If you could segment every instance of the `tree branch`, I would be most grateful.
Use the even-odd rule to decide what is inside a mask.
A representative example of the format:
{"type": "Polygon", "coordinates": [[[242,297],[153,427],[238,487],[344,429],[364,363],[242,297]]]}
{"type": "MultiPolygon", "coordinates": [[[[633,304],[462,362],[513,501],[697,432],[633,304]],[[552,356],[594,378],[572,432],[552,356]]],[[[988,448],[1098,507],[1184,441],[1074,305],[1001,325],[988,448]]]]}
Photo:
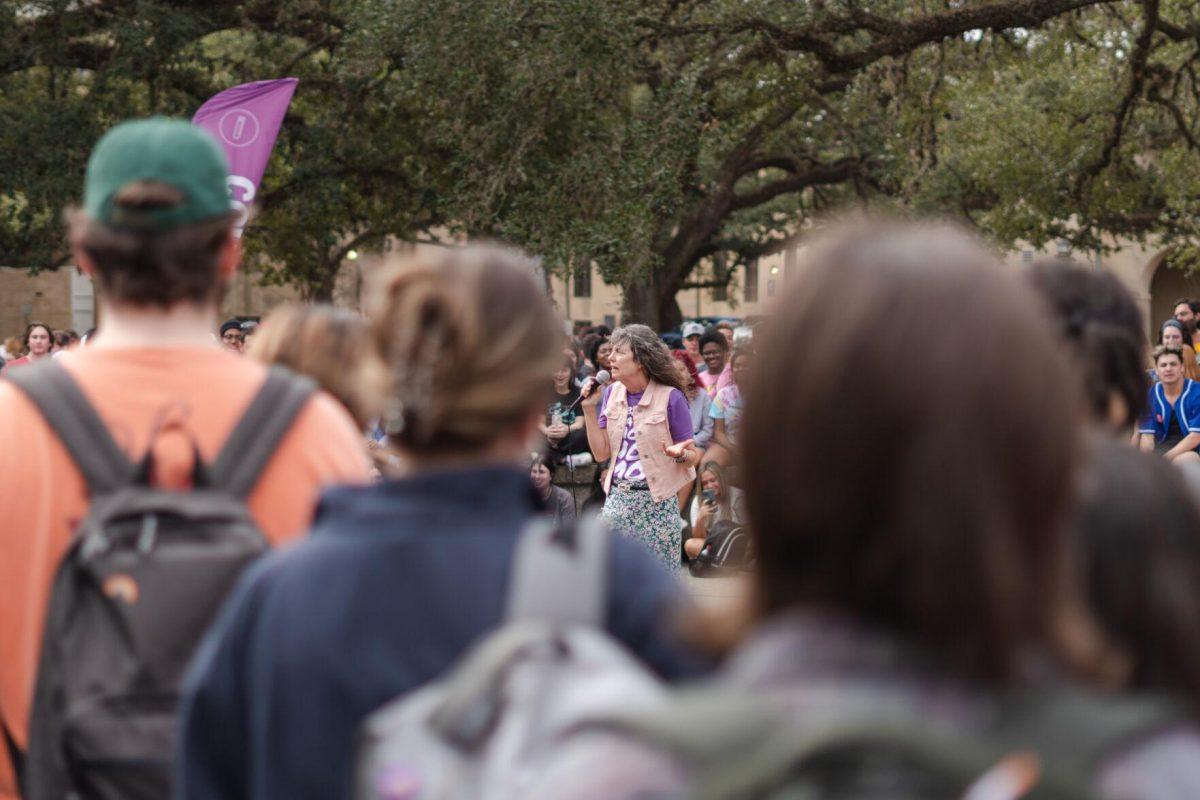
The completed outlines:
{"type": "Polygon", "coordinates": [[[908,20],[885,18],[856,8],[846,16],[829,15],[807,27],[787,28],[758,16],[730,23],[665,26],[654,20],[642,19],[640,24],[673,34],[757,32],[766,35],[782,50],[812,54],[831,76],[854,72],[885,57],[902,55],[926,44],[951,38],[973,30],[996,30],[1037,27],[1049,20],[1069,12],[1093,6],[1108,5],[1119,0],[1007,0],[937,12],[908,20]],[[873,41],[867,46],[842,51],[835,39],[865,32],[871,34],[873,41]]]}
{"type": "Polygon", "coordinates": [[[1136,99],[1141,95],[1145,82],[1147,63],[1159,14],[1159,0],[1143,0],[1142,4],[1145,14],[1143,28],[1138,37],[1130,64],[1130,85],[1114,113],[1113,124],[1097,159],[1083,168],[1076,177],[1075,192],[1077,196],[1081,195],[1089,182],[1108,168],[1124,134],[1125,127],[1136,99]]]}
{"type": "Polygon", "coordinates": [[[850,179],[860,173],[864,163],[857,159],[845,158],[831,164],[817,164],[804,171],[764,186],[747,194],[735,195],[731,205],[731,210],[736,211],[761,205],[783,194],[798,192],[813,186],[836,184],[850,179]]]}

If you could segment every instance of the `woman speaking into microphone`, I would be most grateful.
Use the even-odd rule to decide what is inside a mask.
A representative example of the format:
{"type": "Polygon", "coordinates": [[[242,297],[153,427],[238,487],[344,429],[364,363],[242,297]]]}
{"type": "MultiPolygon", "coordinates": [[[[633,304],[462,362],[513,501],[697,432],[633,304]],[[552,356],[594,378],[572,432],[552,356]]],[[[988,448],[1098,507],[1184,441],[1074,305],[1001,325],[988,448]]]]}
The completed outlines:
{"type": "Polygon", "coordinates": [[[602,392],[594,379],[587,381],[581,393],[588,444],[597,463],[612,458],[612,465],[605,479],[606,501],[601,515],[610,525],[643,541],[671,570],[680,567],[682,522],[676,493],[695,479],[695,466],[701,455],[693,445],[691,418],[681,369],[657,335],[646,325],[629,325],[617,329],[611,336],[610,369],[613,386],[602,392]]]}

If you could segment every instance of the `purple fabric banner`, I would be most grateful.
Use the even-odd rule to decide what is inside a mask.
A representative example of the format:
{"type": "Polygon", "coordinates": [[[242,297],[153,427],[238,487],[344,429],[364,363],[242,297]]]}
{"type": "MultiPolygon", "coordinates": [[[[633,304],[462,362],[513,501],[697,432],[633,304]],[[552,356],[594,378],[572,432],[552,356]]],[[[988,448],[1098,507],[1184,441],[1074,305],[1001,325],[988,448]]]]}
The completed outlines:
{"type": "Polygon", "coordinates": [[[210,132],[222,147],[230,163],[231,173],[228,180],[232,202],[241,215],[238,225],[239,234],[246,221],[249,206],[254,200],[280,128],[298,82],[294,77],[243,84],[223,91],[206,101],[193,116],[192,123],[210,132]]]}

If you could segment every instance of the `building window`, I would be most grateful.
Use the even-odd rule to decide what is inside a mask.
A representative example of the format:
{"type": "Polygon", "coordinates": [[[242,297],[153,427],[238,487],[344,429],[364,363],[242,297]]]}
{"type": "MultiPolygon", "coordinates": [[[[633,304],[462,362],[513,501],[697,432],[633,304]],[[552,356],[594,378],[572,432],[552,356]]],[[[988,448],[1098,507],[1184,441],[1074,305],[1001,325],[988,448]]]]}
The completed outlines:
{"type": "Polygon", "coordinates": [[[784,261],[784,273],[788,276],[792,275],[797,263],[797,253],[795,248],[790,247],[785,250],[784,261]]]}
{"type": "Polygon", "coordinates": [[[754,259],[745,266],[745,272],[743,292],[743,301],[751,303],[758,301],[759,267],[758,259],[754,259]]]}
{"type": "Polygon", "coordinates": [[[581,268],[577,268],[573,275],[573,296],[577,298],[589,298],[592,296],[591,265],[581,268]]]}

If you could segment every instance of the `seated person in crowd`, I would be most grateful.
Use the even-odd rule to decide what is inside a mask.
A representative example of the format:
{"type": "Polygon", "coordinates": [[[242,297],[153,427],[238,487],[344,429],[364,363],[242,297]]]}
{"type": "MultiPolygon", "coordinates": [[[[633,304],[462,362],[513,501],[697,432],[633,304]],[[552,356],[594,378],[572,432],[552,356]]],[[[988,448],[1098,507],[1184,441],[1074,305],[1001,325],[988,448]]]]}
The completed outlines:
{"type": "Polygon", "coordinates": [[[673,355],[687,371],[689,382],[684,393],[688,401],[692,420],[693,436],[693,443],[696,448],[703,451],[711,444],[715,422],[709,413],[712,401],[700,383],[700,377],[685,351],[673,351],[673,355]]]}
{"type": "Polygon", "coordinates": [[[544,422],[538,428],[546,438],[549,451],[549,463],[553,466],[566,462],[571,466],[581,466],[591,463],[583,417],[579,405],[580,391],[574,381],[574,361],[566,355],[565,349],[563,360],[554,375],[554,383],[544,422]]]}
{"type": "Polygon", "coordinates": [[[1154,349],[1154,366],[1160,381],[1150,388],[1147,411],[1139,427],[1141,450],[1157,452],[1174,462],[1200,461],[1197,451],[1200,446],[1200,385],[1184,377],[1183,352],[1179,349],[1160,346],[1154,349]]]}
{"type": "Polygon", "coordinates": [[[721,467],[715,462],[710,461],[703,464],[699,472],[700,491],[693,499],[690,512],[691,536],[684,544],[685,553],[691,559],[697,558],[709,533],[720,523],[729,523],[736,526],[744,524],[746,519],[744,493],[731,485],[721,467]]]}
{"type": "Polygon", "coordinates": [[[553,515],[556,525],[560,526],[573,523],[576,518],[574,499],[570,491],[552,484],[552,473],[544,458],[540,454],[534,453],[531,460],[531,481],[535,491],[545,505],[547,512],[553,515]]]}
{"type": "MultiPolygon", "coordinates": [[[[686,351],[676,350],[671,353],[687,373],[687,384],[684,391],[691,415],[694,447],[702,454],[711,445],[715,421],[710,415],[711,399],[700,383],[700,376],[686,351]]],[[[681,511],[685,510],[689,499],[695,490],[695,484],[689,484],[680,490],[679,496],[681,511]]]]}
{"type": "Polygon", "coordinates": [[[743,401],[740,383],[744,382],[750,363],[750,352],[745,349],[738,349],[730,359],[731,383],[718,392],[710,410],[710,415],[714,420],[713,444],[709,449],[704,458],[725,465],[736,463],[738,458],[739,435],[742,415],[743,401]]]}
{"type": "Polygon", "coordinates": [[[687,322],[682,325],[681,330],[684,351],[696,370],[700,373],[705,372],[707,368],[700,351],[700,341],[704,333],[704,326],[696,322],[687,322]]]}
{"type": "Polygon", "coordinates": [[[719,389],[724,388],[731,380],[728,368],[728,359],[730,348],[728,341],[717,329],[711,329],[699,338],[699,351],[706,369],[701,375],[700,379],[705,391],[713,398],[719,389]]]}
{"type": "MultiPolygon", "coordinates": [[[[1183,356],[1183,367],[1184,377],[1190,380],[1200,380],[1200,367],[1197,363],[1195,349],[1189,344],[1185,344],[1185,329],[1183,323],[1173,319],[1169,319],[1160,326],[1158,345],[1182,350],[1183,356]]],[[[1157,373],[1154,377],[1157,381],[1157,373]]]]}
{"type": "Polygon", "coordinates": [[[595,335],[588,349],[588,358],[595,367],[596,371],[607,370],[611,371],[611,365],[609,361],[609,356],[611,352],[611,345],[607,337],[603,336],[595,335]]]}

